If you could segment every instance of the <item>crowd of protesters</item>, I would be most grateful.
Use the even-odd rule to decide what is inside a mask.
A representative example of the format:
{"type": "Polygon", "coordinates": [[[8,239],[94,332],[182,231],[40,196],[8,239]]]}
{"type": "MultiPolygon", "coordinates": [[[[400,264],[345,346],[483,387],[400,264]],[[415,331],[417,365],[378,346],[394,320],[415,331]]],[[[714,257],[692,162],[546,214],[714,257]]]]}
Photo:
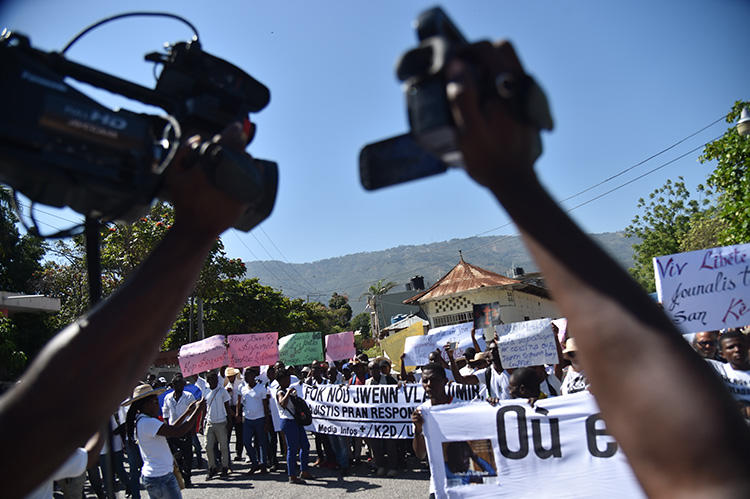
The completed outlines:
{"type": "MultiPolygon", "coordinates": [[[[238,368],[228,367],[184,378],[178,372],[170,381],[149,374],[111,419],[113,432],[112,451],[106,443],[101,450],[102,458],[79,477],[62,479],[56,484],[66,497],[80,497],[87,476],[92,490],[99,498],[109,495],[107,478],[111,477],[115,490],[124,490],[127,497],[140,497],[142,487],[153,497],[163,494],[178,496],[180,488],[192,487],[193,470],[206,470],[206,480],[225,478],[231,473],[244,473],[249,480],[255,473],[285,472],[289,483],[303,484],[314,476],[315,469],[332,469],[342,478],[349,474],[395,477],[410,465],[424,468],[426,456],[419,410],[414,414],[415,436],[413,442],[401,439],[357,438],[340,435],[308,434],[315,444],[316,460],[310,463],[310,441],[307,433],[295,418],[293,398],[301,396],[302,385],[374,385],[421,382],[432,404],[448,403],[445,386],[453,382],[480,386],[480,398],[494,404],[503,399],[523,398],[533,404],[536,400],[589,390],[588,378],[578,362],[576,340],[564,330],[561,335],[554,327],[561,361],[556,365],[504,369],[500,358],[497,335],[488,342],[486,351],[482,351],[472,329],[473,345],[456,358],[450,344],[431,353],[427,365],[408,372],[402,358],[400,373],[393,369],[391,360],[383,356],[370,359],[364,352],[347,361],[327,362],[315,361],[305,366],[286,366],[280,361],[271,366],[238,368]],[[239,461],[251,467],[234,466],[239,461]]],[[[739,329],[696,333],[690,341],[697,354],[704,358],[725,382],[737,401],[744,417],[750,421],[750,341],[739,329]]]]}

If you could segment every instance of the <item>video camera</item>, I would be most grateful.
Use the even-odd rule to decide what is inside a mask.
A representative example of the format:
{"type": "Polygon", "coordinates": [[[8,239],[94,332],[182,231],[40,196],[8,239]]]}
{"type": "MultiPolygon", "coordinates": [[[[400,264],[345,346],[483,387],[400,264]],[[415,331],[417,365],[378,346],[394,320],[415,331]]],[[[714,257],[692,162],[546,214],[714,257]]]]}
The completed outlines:
{"type": "MultiPolygon", "coordinates": [[[[161,186],[162,172],[174,155],[183,131],[211,138],[231,123],[247,119],[248,113],[261,111],[271,99],[268,88],[240,69],[226,61],[203,51],[197,39],[169,45],[164,53],[149,53],[144,59],[164,65],[154,90],[68,60],[61,53],[40,51],[31,46],[29,38],[21,34],[4,31],[0,37],[0,100],[4,118],[0,122],[0,182],[7,183],[33,201],[58,207],[68,206],[81,214],[106,221],[133,221],[145,213],[155,197],[166,198],[161,186]],[[106,108],[65,82],[66,76],[165,110],[167,117],[106,108]]],[[[197,161],[215,186],[238,200],[250,203],[250,207],[234,227],[247,232],[271,214],[275,201],[278,182],[278,168],[276,163],[226,149],[217,143],[205,142],[195,151],[197,161]]]]}
{"type": "MultiPolygon", "coordinates": [[[[470,56],[467,49],[471,45],[441,8],[435,7],[421,13],[414,24],[420,45],[404,53],[397,64],[396,73],[404,88],[411,132],[367,145],[361,150],[359,161],[361,183],[365,189],[372,190],[444,172],[450,167],[462,167],[463,158],[458,146],[455,126],[446,92],[446,67],[453,58],[470,56]]],[[[532,124],[538,129],[552,129],[553,125],[546,97],[541,89],[529,75],[523,75],[519,78],[508,75],[493,76],[482,72],[476,64],[464,59],[471,65],[482,100],[492,97],[498,97],[506,101],[515,119],[532,124]]],[[[541,152],[541,140],[538,140],[538,156],[541,152]]]]}

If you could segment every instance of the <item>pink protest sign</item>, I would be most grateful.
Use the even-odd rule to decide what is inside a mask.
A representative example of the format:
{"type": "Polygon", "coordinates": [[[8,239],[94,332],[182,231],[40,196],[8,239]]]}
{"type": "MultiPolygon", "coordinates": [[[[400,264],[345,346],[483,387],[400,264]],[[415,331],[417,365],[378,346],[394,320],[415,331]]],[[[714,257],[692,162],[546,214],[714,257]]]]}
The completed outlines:
{"type": "Polygon", "coordinates": [[[184,345],[180,349],[178,356],[181,371],[184,376],[188,376],[220,367],[224,365],[228,365],[228,356],[225,344],[225,336],[221,335],[215,335],[200,341],[184,345]]]}
{"type": "Polygon", "coordinates": [[[354,343],[354,334],[351,330],[347,332],[325,335],[326,360],[330,362],[336,360],[340,360],[352,358],[356,355],[356,351],[354,343]]]}
{"type": "Polygon", "coordinates": [[[265,333],[241,334],[230,335],[226,337],[229,345],[228,349],[230,364],[235,367],[243,367],[269,365],[274,364],[279,358],[279,352],[277,343],[278,337],[278,332],[269,332],[265,333]]]}

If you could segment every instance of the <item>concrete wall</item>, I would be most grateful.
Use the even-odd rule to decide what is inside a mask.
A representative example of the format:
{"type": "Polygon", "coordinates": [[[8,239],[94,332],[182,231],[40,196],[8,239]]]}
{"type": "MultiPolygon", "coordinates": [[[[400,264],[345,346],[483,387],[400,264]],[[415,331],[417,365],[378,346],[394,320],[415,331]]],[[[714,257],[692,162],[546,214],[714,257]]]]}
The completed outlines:
{"type": "Polygon", "coordinates": [[[559,312],[552,300],[509,288],[493,287],[495,288],[482,288],[439,298],[421,305],[428,317],[431,328],[441,326],[466,322],[473,320],[473,305],[486,303],[499,302],[501,307],[501,319],[503,323],[517,322],[548,317],[554,318],[559,317],[559,312]]]}

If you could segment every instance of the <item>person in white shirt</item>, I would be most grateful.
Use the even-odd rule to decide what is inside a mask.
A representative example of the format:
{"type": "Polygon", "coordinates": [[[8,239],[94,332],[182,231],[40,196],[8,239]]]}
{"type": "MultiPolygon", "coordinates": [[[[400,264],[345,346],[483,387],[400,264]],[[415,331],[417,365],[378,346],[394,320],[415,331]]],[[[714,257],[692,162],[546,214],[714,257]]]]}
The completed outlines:
{"type": "Polygon", "coordinates": [[[277,369],[276,381],[280,384],[276,393],[276,397],[278,413],[281,421],[281,427],[287,441],[287,451],[286,455],[288,478],[290,483],[305,484],[304,478],[311,478],[308,468],[309,452],[310,446],[304,428],[298,424],[294,417],[294,405],[291,399],[298,396],[296,389],[290,386],[290,375],[287,369],[277,369]],[[299,457],[299,469],[297,465],[297,457],[299,457]],[[298,476],[298,468],[300,471],[298,476]]]}
{"type": "Polygon", "coordinates": [[[244,374],[245,383],[241,388],[239,400],[237,407],[237,416],[243,419],[243,434],[245,450],[252,463],[249,473],[254,473],[259,470],[263,474],[267,473],[269,463],[268,458],[268,443],[267,432],[273,427],[269,410],[268,391],[265,386],[257,382],[256,377],[259,373],[258,369],[253,367],[247,367],[244,374]]]}
{"type": "Polygon", "coordinates": [[[750,419],[750,361],[748,357],[748,338],[737,330],[730,330],[719,337],[720,350],[722,357],[726,359],[728,363],[722,363],[714,360],[706,359],[722,379],[725,385],[740,407],[740,411],[746,419],[750,419]]]}
{"type": "MultiPolygon", "coordinates": [[[[165,420],[171,425],[175,425],[177,420],[187,411],[190,406],[196,399],[191,393],[184,390],[185,385],[185,381],[181,373],[176,373],[172,380],[172,387],[174,391],[165,396],[162,408],[162,413],[165,420]]],[[[192,486],[191,475],[193,456],[192,452],[193,446],[193,439],[195,427],[183,435],[178,437],[171,437],[167,439],[170,448],[174,456],[184,480],[185,484],[188,488],[192,486]]]]}
{"type": "Polygon", "coordinates": [[[500,360],[497,341],[490,343],[488,352],[483,352],[475,357],[476,360],[484,360],[490,362],[490,366],[477,370],[472,374],[465,376],[461,374],[453,357],[453,350],[447,346],[446,348],[452,373],[457,383],[461,384],[480,385],[480,396],[501,400],[510,399],[509,386],[509,375],[504,369],[500,360]]]}
{"type": "Polygon", "coordinates": [[[569,360],[571,364],[565,368],[565,372],[561,386],[562,395],[566,395],[583,391],[589,389],[589,382],[580,363],[576,344],[574,338],[568,338],[565,344],[565,348],[562,354],[569,360]]]}
{"type": "Polygon", "coordinates": [[[218,374],[214,370],[208,374],[207,379],[210,390],[205,398],[207,407],[207,415],[205,428],[206,434],[206,449],[209,469],[207,479],[213,478],[217,474],[215,448],[215,444],[218,443],[221,455],[221,476],[225,478],[228,474],[229,462],[229,448],[227,434],[228,421],[231,414],[229,406],[231,398],[226,389],[219,384],[218,374]]]}
{"type": "MultiPolygon", "coordinates": [[[[77,448],[50,477],[25,497],[25,499],[53,499],[54,487],[54,482],[65,479],[82,476],[87,469],[94,467],[99,459],[100,451],[106,439],[106,431],[100,431],[93,435],[88,441],[85,447],[77,448]]],[[[82,481],[79,494],[83,492],[82,481]]]]}
{"type": "Polygon", "coordinates": [[[233,367],[227,367],[225,371],[226,379],[224,385],[230,395],[230,418],[228,419],[227,434],[227,440],[231,442],[231,436],[233,429],[235,433],[235,454],[234,461],[241,461],[243,452],[243,433],[242,435],[243,426],[241,417],[235,418],[241,386],[245,384],[240,370],[233,367]]]}
{"type": "Polygon", "coordinates": [[[205,406],[204,402],[193,401],[185,412],[172,424],[158,420],[159,410],[158,396],[165,388],[153,389],[150,385],[142,384],[135,388],[132,397],[122,404],[129,406],[126,421],[126,427],[128,438],[137,440],[143,461],[142,472],[142,482],[151,499],[162,498],[176,499],[182,497],[179,485],[173,471],[173,457],[166,438],[180,436],[190,431],[195,425],[205,406]]]}

